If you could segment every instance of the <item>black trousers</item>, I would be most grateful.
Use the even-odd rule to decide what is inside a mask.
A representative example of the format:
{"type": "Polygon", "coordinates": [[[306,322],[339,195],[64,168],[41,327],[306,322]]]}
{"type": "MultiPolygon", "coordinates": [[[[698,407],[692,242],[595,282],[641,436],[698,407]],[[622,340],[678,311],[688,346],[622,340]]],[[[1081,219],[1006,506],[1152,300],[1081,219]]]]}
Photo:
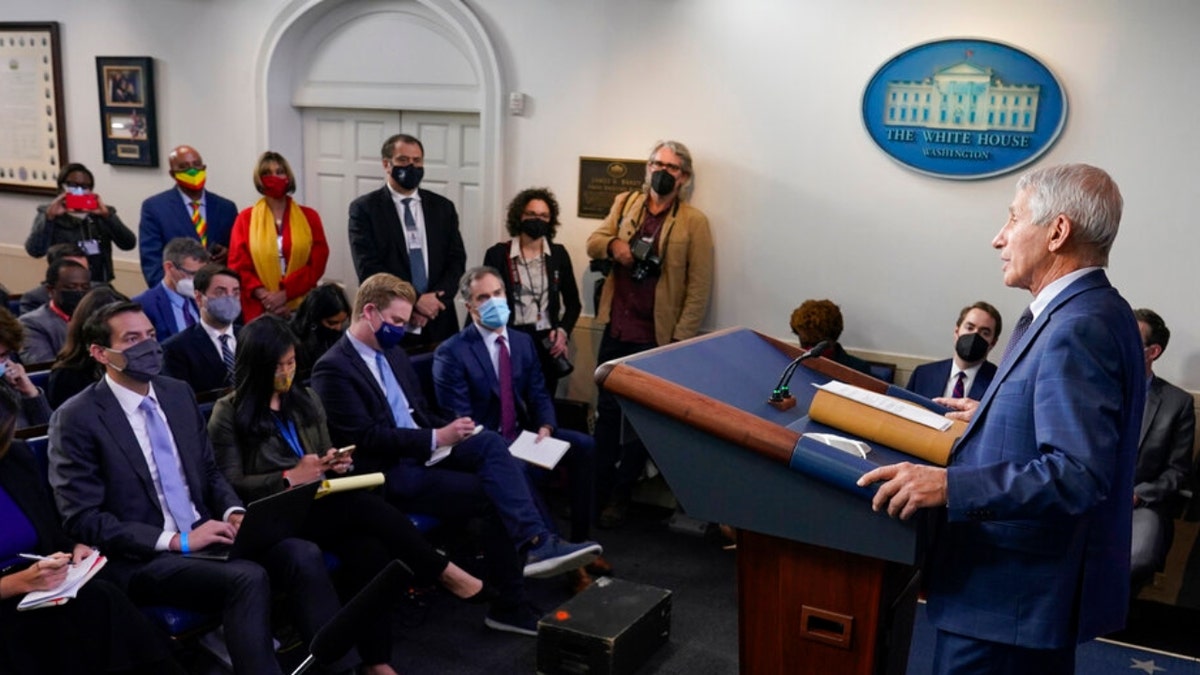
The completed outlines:
{"type": "MultiPolygon", "coordinates": [[[[339,557],[343,566],[338,572],[343,600],[347,602],[393,559],[401,559],[423,581],[436,580],[448,565],[448,560],[435,550],[404,514],[378,495],[362,490],[354,490],[328,496],[315,501],[301,535],[339,557]]],[[[380,620],[363,627],[357,647],[364,664],[373,665],[390,662],[392,645],[390,621],[380,620]]]]}
{"type": "MultiPolygon", "coordinates": [[[[610,500],[624,501],[629,499],[634,484],[640,475],[648,456],[645,446],[639,439],[621,444],[621,433],[623,419],[619,404],[613,394],[601,389],[598,398],[595,431],[597,477],[595,489],[598,506],[602,508],[610,500]]],[[[637,343],[621,341],[611,336],[610,327],[606,327],[600,344],[597,363],[633,355],[657,347],[655,343],[637,343]]]]}
{"type": "MultiPolygon", "coordinates": [[[[256,561],[245,560],[213,561],[189,558],[173,553],[160,553],[137,569],[129,580],[129,595],[137,604],[170,605],[205,612],[221,612],[227,646],[237,675],[259,675],[281,673],[274,651],[270,624],[271,588],[284,592],[290,604],[289,615],[306,643],[340,608],[336,592],[326,570],[320,549],[312,542],[290,537],[273,546],[256,561]]],[[[350,669],[359,658],[352,652],[338,664],[340,670],[350,669]]]]}

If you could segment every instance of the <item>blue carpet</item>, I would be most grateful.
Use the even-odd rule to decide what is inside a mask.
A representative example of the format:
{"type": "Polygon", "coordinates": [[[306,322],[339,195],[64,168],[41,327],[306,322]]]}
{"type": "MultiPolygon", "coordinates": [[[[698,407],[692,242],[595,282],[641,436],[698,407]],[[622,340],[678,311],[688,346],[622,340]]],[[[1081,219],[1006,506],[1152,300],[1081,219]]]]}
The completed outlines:
{"type": "MultiPolygon", "coordinates": [[[[1076,674],[1084,675],[1200,675],[1200,661],[1192,658],[1174,656],[1101,640],[1094,640],[1080,646],[1077,651],[1076,674]]],[[[925,675],[931,671],[935,630],[926,617],[925,604],[918,604],[912,640],[907,675],[925,675]]]]}

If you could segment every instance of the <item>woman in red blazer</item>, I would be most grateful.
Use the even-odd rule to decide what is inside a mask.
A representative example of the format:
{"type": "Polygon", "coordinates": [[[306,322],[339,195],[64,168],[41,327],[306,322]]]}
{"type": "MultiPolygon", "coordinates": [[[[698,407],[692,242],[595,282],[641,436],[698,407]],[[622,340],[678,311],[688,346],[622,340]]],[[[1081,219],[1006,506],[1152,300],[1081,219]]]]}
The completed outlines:
{"type": "Polygon", "coordinates": [[[324,274],[329,255],[329,250],[319,215],[312,209],[297,204],[291,197],[296,185],[293,171],[285,158],[277,152],[267,151],[259,159],[254,175],[254,185],[263,198],[239,214],[234,224],[230,243],[229,264],[241,277],[242,310],[246,323],[265,312],[288,318],[324,274]]]}

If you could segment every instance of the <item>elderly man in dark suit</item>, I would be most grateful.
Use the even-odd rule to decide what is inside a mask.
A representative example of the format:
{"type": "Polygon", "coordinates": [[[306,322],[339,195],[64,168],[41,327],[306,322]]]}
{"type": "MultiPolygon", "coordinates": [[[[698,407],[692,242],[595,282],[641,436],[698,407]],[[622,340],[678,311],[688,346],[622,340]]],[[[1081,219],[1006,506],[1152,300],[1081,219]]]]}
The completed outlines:
{"type": "Polygon", "coordinates": [[[494,512],[502,526],[484,528],[492,579],[502,596],[487,615],[487,627],[535,636],[538,616],[524,601],[520,567],[508,564],[515,551],[524,562],[524,576],[545,577],[584,566],[601,554],[601,547],[594,542],[568,543],[556,536],[534,503],[520,460],[511,455],[503,438],[491,431],[476,431],[476,422],[465,416],[448,421],[428,407],[417,377],[404,351],[398,348],[418,295],[410,284],[388,273],[368,277],[356,295],[350,329],[314,366],[312,383],[327,411],[330,434],[335,445],[356,444],[355,464],[361,472],[384,471],[387,497],[404,510],[460,520],[494,512]],[[453,448],[446,457],[434,453],[436,449],[453,448]]]}
{"type": "Polygon", "coordinates": [[[221,611],[235,673],[249,675],[281,673],[274,655],[269,619],[271,584],[288,592],[294,622],[307,641],[340,607],[316,544],[297,539],[284,539],[255,561],[236,559],[220,562],[178,555],[234,541],[243,516],[242,504],[216,464],[204,420],[187,385],[158,375],[163,361],[153,327],[136,303],[118,303],[101,308],[84,326],[91,356],[105,368],[105,377],[64,404],[50,420],[49,476],[68,534],[95,545],[109,557],[109,569],[137,603],[171,605],[203,611],[221,611]]]}
{"type": "Polygon", "coordinates": [[[240,297],[240,279],[234,270],[216,265],[207,265],[196,273],[194,280],[194,297],[199,307],[201,321],[163,342],[166,375],[186,381],[196,393],[225,389],[232,386],[237,343],[235,325],[241,312],[240,297]]]}
{"type": "Polygon", "coordinates": [[[407,134],[398,134],[387,139],[382,148],[382,165],[387,183],[380,189],[357,198],[349,207],[349,239],[355,268],[360,282],[377,273],[388,272],[412,284],[419,291],[404,347],[433,344],[454,335],[459,327],[452,303],[459,279],[465,270],[467,257],[459,228],[458,216],[454,204],[441,195],[418,188],[424,173],[424,149],[420,140],[407,134]]]}
{"type": "MultiPolygon", "coordinates": [[[[512,442],[524,428],[535,432],[540,440],[550,436],[570,443],[571,447],[561,461],[568,473],[572,541],[586,541],[590,535],[594,499],[593,484],[595,471],[594,440],[587,434],[558,428],[553,402],[545,387],[540,360],[532,339],[528,334],[507,328],[508,306],[501,274],[492,267],[477,267],[467,271],[460,284],[460,297],[466,305],[472,322],[436,348],[433,375],[439,405],[450,414],[468,417],[512,442]]],[[[534,474],[545,473],[527,465],[526,469],[534,474]]]]}
{"type": "Polygon", "coordinates": [[[1131,554],[1131,571],[1132,589],[1135,594],[1164,563],[1173,537],[1173,521],[1182,505],[1180,490],[1184,487],[1192,469],[1195,434],[1195,403],[1190,394],[1153,373],[1153,364],[1164,352],[1170,337],[1170,331],[1161,317],[1152,310],[1143,308],[1134,310],[1144,345],[1146,375],[1149,381],[1134,481],[1131,554]]]}
{"type": "Polygon", "coordinates": [[[224,264],[227,257],[233,223],[239,212],[233,202],[206,189],[206,164],[197,149],[183,144],[173,149],[168,157],[168,172],[176,183],[174,187],[146,199],[142,204],[138,236],[141,267],[148,288],[152,288],[162,280],[164,246],[175,237],[186,237],[197,240],[211,253],[215,261],[224,264]]]}
{"type": "Polygon", "coordinates": [[[985,359],[997,342],[1002,328],[1002,319],[998,310],[987,302],[979,301],[962,309],[955,324],[955,355],[950,359],[924,364],[915,368],[905,389],[930,399],[945,396],[957,398],[967,397],[976,400],[980,400],[996,373],[996,365],[985,359]]]}
{"type": "Polygon", "coordinates": [[[902,463],[871,470],[859,480],[860,486],[880,482],[872,507],[906,519],[920,508],[935,508],[942,521],[924,574],[930,620],[937,629],[933,673],[1074,674],[1075,644],[1123,627],[1128,607],[1130,541],[1134,467],[1146,390],[1142,340],[1131,308],[1109,282],[1104,271],[1118,229],[1123,202],[1115,182],[1105,171],[1081,163],[1036,169],[1020,177],[1007,221],[991,244],[1000,251],[1005,285],[1029,290],[1035,297],[1016,325],[994,381],[981,400],[940,399],[970,421],[946,468],[902,463]]]}

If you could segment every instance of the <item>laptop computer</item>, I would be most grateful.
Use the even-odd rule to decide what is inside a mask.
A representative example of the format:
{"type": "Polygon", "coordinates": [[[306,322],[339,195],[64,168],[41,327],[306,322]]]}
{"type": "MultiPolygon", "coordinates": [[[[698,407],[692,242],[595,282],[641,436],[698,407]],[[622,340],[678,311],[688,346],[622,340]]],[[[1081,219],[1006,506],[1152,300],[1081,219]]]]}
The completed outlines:
{"type": "Polygon", "coordinates": [[[273,546],[283,539],[293,535],[300,529],[308,514],[321,481],[316,481],[282,491],[250,503],[246,508],[246,512],[234,542],[228,545],[214,545],[184,554],[191,558],[224,561],[231,559],[251,558],[273,546]]]}

